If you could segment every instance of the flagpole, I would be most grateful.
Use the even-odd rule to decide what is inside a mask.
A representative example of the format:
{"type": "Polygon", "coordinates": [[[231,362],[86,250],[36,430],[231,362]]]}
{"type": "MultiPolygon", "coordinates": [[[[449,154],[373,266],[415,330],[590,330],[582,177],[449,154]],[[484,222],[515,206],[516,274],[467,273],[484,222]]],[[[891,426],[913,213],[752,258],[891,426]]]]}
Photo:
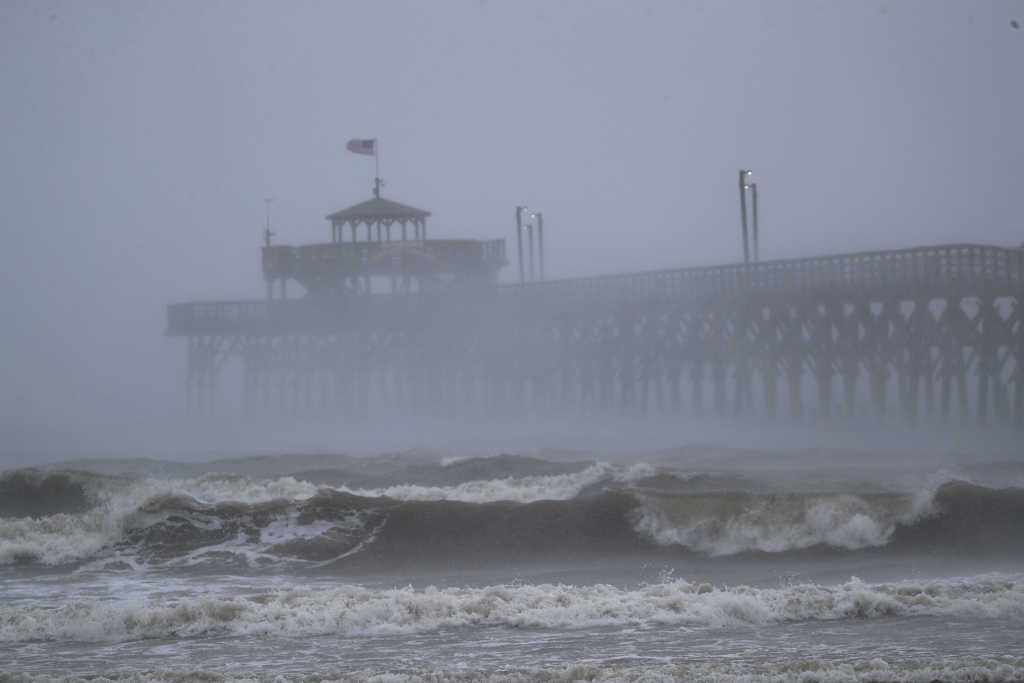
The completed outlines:
{"type": "Polygon", "coordinates": [[[375,139],[374,149],[375,163],[375,175],[379,183],[380,176],[379,167],[379,153],[380,143],[379,139],[375,139]]]}

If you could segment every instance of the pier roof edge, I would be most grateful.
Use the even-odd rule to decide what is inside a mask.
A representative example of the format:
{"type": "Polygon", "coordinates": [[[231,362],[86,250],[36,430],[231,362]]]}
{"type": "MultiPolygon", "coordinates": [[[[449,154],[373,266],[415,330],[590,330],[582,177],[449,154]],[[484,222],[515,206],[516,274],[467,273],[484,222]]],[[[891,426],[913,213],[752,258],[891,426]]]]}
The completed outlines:
{"type": "Polygon", "coordinates": [[[355,220],[406,219],[423,218],[431,215],[430,212],[386,199],[380,198],[374,198],[330,214],[326,218],[333,222],[342,222],[355,220]]]}

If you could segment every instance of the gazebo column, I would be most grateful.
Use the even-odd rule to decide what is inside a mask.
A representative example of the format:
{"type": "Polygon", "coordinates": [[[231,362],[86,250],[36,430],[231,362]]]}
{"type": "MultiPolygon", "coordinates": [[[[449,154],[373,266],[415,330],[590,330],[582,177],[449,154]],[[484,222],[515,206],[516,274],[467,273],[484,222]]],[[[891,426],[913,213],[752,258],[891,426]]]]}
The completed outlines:
{"type": "Polygon", "coordinates": [[[401,233],[402,237],[401,238],[403,242],[407,240],[407,225],[405,220],[401,220],[401,233]]]}
{"type": "Polygon", "coordinates": [[[357,227],[355,223],[350,223],[351,236],[351,240],[354,244],[357,240],[357,227]]]}

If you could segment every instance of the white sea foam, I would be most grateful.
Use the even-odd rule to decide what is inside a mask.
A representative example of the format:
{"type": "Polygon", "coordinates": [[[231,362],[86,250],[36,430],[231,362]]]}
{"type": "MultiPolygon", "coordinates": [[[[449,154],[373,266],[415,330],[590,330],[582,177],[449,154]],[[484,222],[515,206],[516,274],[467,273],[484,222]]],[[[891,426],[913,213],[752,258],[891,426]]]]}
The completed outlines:
{"type": "Polygon", "coordinates": [[[428,486],[405,484],[373,489],[353,489],[341,487],[337,490],[368,497],[386,497],[406,501],[432,501],[445,500],[474,503],[505,501],[527,503],[543,500],[564,500],[574,498],[584,489],[605,480],[622,486],[654,473],[653,467],[644,464],[622,467],[599,463],[578,472],[567,474],[502,478],[487,480],[475,480],[451,486],[428,486]]]}
{"type": "MultiPolygon", "coordinates": [[[[298,520],[298,511],[292,510],[284,517],[274,520],[260,531],[260,543],[267,545],[274,545],[298,539],[308,539],[317,537],[339,526],[338,522],[323,520],[319,520],[306,524],[300,524],[298,520]]],[[[354,526],[352,518],[345,522],[345,526],[354,526]]]]}
{"type": "MultiPolygon", "coordinates": [[[[677,683],[681,681],[712,681],[716,683],[819,683],[932,683],[939,680],[948,683],[989,683],[1016,682],[1024,679],[1024,660],[1017,658],[978,658],[970,661],[942,663],[920,660],[888,662],[880,658],[842,662],[797,659],[782,665],[749,666],[727,661],[678,664],[592,663],[496,671],[465,669],[380,672],[369,670],[346,673],[318,673],[308,677],[323,681],[382,683],[529,683],[536,681],[555,683],[575,683],[579,681],[638,683],[677,683]]],[[[303,680],[298,677],[275,677],[274,681],[303,680]]],[[[259,679],[253,676],[226,679],[232,681],[259,679]]],[[[182,680],[172,675],[158,680],[182,680]]]]}
{"type": "Polygon", "coordinates": [[[54,565],[70,562],[91,556],[120,534],[119,522],[102,510],[94,510],[81,514],[58,514],[39,519],[25,518],[0,520],[0,566],[23,560],[37,560],[54,565]]]}
{"type": "MultiPolygon", "coordinates": [[[[1007,683],[1024,681],[1024,659],[1017,657],[979,657],[942,664],[930,659],[908,659],[892,661],[874,657],[844,661],[796,658],[781,665],[748,666],[726,661],[677,665],[673,664],[593,663],[536,668],[466,669],[433,669],[405,666],[395,671],[363,670],[344,672],[330,669],[269,677],[258,672],[250,673],[195,670],[169,670],[89,678],[94,683],[129,680],[139,683],[168,683],[182,681],[216,681],[220,683],[249,683],[266,680],[282,683],[311,680],[344,683],[532,683],[540,681],[551,683],[576,683],[580,681],[611,681],[627,683],[677,683],[681,681],[712,681],[718,683],[932,683],[937,680],[946,683],[1007,683]]],[[[13,679],[27,683],[47,683],[68,680],[44,675],[13,679]]]]}
{"type": "Polygon", "coordinates": [[[321,589],[302,588],[247,597],[197,598],[157,602],[130,599],[83,601],[52,606],[0,605],[0,641],[113,641],[226,634],[286,635],[291,636],[325,634],[361,635],[398,634],[468,626],[571,628],[616,625],[671,624],[710,627],[795,621],[921,615],[1024,618],[1024,588],[1019,577],[982,576],[970,579],[919,581],[871,585],[855,579],[836,586],[805,584],[774,588],[740,587],[723,588],[677,580],[627,590],[607,585],[505,585],[478,587],[373,590],[357,586],[321,589]]]}
{"type": "MultiPolygon", "coordinates": [[[[1018,657],[990,658],[978,657],[966,661],[942,662],[914,659],[890,662],[879,658],[832,662],[816,659],[794,659],[785,664],[744,665],[729,661],[703,662],[682,664],[613,662],[558,665],[539,668],[510,668],[486,669],[468,668],[436,669],[406,665],[394,670],[365,669],[352,671],[335,671],[330,667],[298,673],[268,675],[258,670],[250,672],[194,669],[182,670],[170,669],[91,676],[87,679],[93,683],[112,681],[131,681],[135,683],[177,683],[183,681],[214,681],[218,683],[253,683],[257,681],[280,683],[315,680],[328,683],[532,683],[539,681],[554,683],[575,683],[579,681],[638,683],[677,683],[681,681],[712,681],[719,683],[922,683],[941,681],[948,683],[1008,683],[1024,680],[1024,660],[1018,657]]],[[[12,676],[10,680],[19,683],[64,683],[77,679],[41,674],[12,676]]]]}
{"type": "Polygon", "coordinates": [[[880,494],[870,495],[836,494],[802,494],[760,495],[741,493],[671,498],[654,495],[644,495],[634,525],[636,531],[662,545],[680,545],[715,556],[733,554],[746,551],[779,552],[824,545],[851,550],[886,545],[898,524],[911,524],[936,512],[934,502],[936,491],[951,478],[939,474],[914,494],[880,494]]]}
{"type": "Polygon", "coordinates": [[[875,509],[854,495],[841,497],[782,500],[772,497],[751,500],[740,509],[719,511],[700,509],[682,512],[665,508],[650,500],[646,502],[635,524],[637,531],[663,545],[676,544],[713,555],[724,555],[751,550],[777,552],[823,544],[852,549],[886,544],[899,516],[875,509]]]}

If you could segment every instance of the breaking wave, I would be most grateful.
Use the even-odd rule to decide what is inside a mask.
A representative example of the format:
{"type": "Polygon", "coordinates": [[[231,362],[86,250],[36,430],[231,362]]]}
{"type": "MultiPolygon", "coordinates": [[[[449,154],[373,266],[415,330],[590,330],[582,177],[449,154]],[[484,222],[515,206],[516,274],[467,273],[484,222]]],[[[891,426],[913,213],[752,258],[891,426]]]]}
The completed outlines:
{"type": "Polygon", "coordinates": [[[650,473],[649,466],[619,467],[599,464],[571,473],[465,482],[446,487],[407,484],[375,489],[321,486],[289,476],[261,480],[239,475],[209,474],[192,479],[133,479],[95,476],[74,478],[65,473],[47,474],[28,469],[7,474],[0,481],[16,493],[10,499],[42,501],[29,511],[23,505],[7,519],[0,518],[0,565],[31,561],[56,566],[85,560],[115,546],[123,550],[128,540],[151,539],[150,550],[158,544],[164,559],[176,549],[188,553],[206,546],[208,556],[220,551],[244,555],[255,561],[271,560],[289,549],[321,561],[340,544],[346,553],[352,533],[338,534],[340,518],[348,520],[341,526],[353,531],[361,514],[350,514],[352,507],[365,508],[369,499],[380,499],[386,508],[394,508],[394,501],[489,503],[493,501],[510,501],[522,504],[539,501],[572,499],[589,487],[625,485],[650,473]],[[327,515],[323,520],[312,520],[300,511],[303,506],[327,515]],[[313,534],[316,528],[325,528],[325,534],[313,534]]]}
{"type": "Polygon", "coordinates": [[[1024,517],[1024,489],[990,489],[961,481],[948,481],[926,488],[915,495],[899,494],[790,494],[758,495],[746,493],[671,495],[640,494],[642,502],[636,524],[637,531],[663,546],[678,545],[714,556],[756,551],[773,553],[824,546],[849,550],[886,546],[904,550],[957,551],[968,550],[1017,552],[1024,549],[1024,540],[1014,531],[1024,517]]]}
{"type": "MultiPolygon", "coordinates": [[[[164,500],[180,498],[198,501],[230,500],[246,506],[281,499],[301,500],[316,495],[317,487],[290,477],[264,481],[255,481],[232,475],[206,475],[192,480],[127,479],[120,477],[93,477],[76,482],[73,496],[90,500],[90,507],[81,512],[51,512],[34,516],[19,516],[0,520],[0,565],[29,561],[50,565],[66,564],[88,559],[117,542],[125,532],[148,519],[147,512],[164,500]]],[[[67,503],[57,495],[46,502],[49,510],[62,509],[67,503]]],[[[42,477],[32,474],[43,481],[67,475],[59,474],[42,477]]],[[[38,491],[37,487],[29,487],[29,492],[38,491]]]]}
{"type": "Polygon", "coordinates": [[[261,567],[281,563],[320,566],[337,562],[362,567],[450,564],[452,556],[466,563],[571,559],[634,552],[663,553],[693,552],[716,557],[747,552],[776,553],[824,547],[850,551],[871,548],[903,551],[1020,553],[1024,543],[1017,526],[1024,517],[1024,489],[991,489],[960,481],[945,481],[914,494],[880,493],[762,493],[709,490],[707,477],[667,474],[645,465],[629,467],[595,464],[573,472],[461,482],[447,486],[400,484],[373,489],[322,486],[290,476],[262,480],[238,475],[210,474],[192,479],[125,478],[19,471],[0,480],[24,502],[46,490],[55,493],[48,503],[52,513],[0,517],[0,565],[23,563],[62,565],[87,563],[98,569],[140,565],[261,567]],[[694,491],[684,489],[688,481],[696,482],[694,491]]]}
{"type": "Polygon", "coordinates": [[[777,588],[721,587],[678,580],[626,589],[608,585],[579,586],[546,584],[473,587],[375,590],[353,585],[330,589],[302,588],[240,597],[196,598],[156,601],[131,599],[84,601],[53,606],[0,605],[0,641],[120,641],[159,638],[187,638],[216,635],[364,635],[401,634],[474,626],[578,629],[605,626],[659,624],[714,627],[893,616],[965,616],[995,618],[1024,617],[1024,584],[1006,577],[976,577],[969,580],[938,580],[869,585],[855,578],[839,585],[798,584],[777,588]]]}
{"type": "Polygon", "coordinates": [[[696,495],[677,497],[646,495],[636,529],[662,545],[679,545],[712,555],[726,555],[747,551],[777,552],[821,545],[850,549],[885,545],[900,522],[911,523],[931,509],[916,509],[906,496],[892,495],[857,496],[840,494],[824,495],[789,494],[768,496],[738,493],[730,495],[696,495]]]}

